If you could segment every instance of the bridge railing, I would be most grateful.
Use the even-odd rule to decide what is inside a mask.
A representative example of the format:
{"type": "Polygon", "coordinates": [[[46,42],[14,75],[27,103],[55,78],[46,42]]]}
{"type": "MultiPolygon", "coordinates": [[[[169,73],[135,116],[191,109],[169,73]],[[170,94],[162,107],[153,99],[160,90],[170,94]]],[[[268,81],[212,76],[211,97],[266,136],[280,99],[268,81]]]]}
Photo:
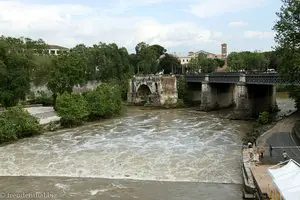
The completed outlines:
{"type": "Polygon", "coordinates": [[[245,76],[245,83],[249,84],[266,85],[300,85],[300,79],[292,82],[287,78],[285,77],[281,77],[277,74],[265,73],[249,73],[229,72],[220,72],[216,73],[212,73],[208,74],[203,73],[195,74],[187,74],[185,75],[187,82],[196,82],[200,83],[205,81],[205,77],[208,76],[208,81],[212,83],[237,83],[241,80],[240,79],[241,76],[245,76]]]}
{"type": "Polygon", "coordinates": [[[213,73],[209,74],[209,82],[214,83],[236,83],[240,81],[240,79],[241,73],[232,72],[230,73],[213,73]]]}
{"type": "Polygon", "coordinates": [[[189,82],[200,83],[205,81],[206,74],[187,74],[185,75],[187,82],[189,82]]]}

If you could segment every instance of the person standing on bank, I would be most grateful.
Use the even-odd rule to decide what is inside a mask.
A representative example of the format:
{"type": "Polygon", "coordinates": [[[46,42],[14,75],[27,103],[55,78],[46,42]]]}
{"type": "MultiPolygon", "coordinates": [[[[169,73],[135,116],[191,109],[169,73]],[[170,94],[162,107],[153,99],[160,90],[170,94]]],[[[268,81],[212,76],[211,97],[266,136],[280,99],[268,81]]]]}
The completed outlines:
{"type": "Polygon", "coordinates": [[[271,144],[269,146],[269,152],[271,159],[272,157],[272,152],[273,148],[271,144]]]}
{"type": "Polygon", "coordinates": [[[284,150],[282,154],[282,155],[284,159],[285,162],[288,158],[288,155],[286,151],[284,150]]]}

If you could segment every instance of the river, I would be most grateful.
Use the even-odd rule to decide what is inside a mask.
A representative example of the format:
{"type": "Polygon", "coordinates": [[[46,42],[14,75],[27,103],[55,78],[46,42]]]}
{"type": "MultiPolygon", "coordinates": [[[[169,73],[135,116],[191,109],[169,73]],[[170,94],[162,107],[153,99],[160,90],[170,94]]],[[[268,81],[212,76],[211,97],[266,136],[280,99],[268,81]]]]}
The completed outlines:
{"type": "MultiPolygon", "coordinates": [[[[13,144],[0,147],[0,197],[11,199],[26,195],[35,195],[37,191],[40,198],[31,197],[27,199],[65,199],[83,200],[98,199],[121,199],[154,200],[181,199],[192,200],[197,199],[240,200],[242,196],[242,184],[240,164],[241,160],[241,140],[245,131],[250,131],[250,122],[234,121],[219,118],[219,113],[210,113],[198,112],[191,109],[159,110],[145,110],[138,108],[130,108],[125,116],[77,128],[48,133],[37,137],[24,139],[13,144]]],[[[281,105],[290,105],[285,100],[281,105]]]]}

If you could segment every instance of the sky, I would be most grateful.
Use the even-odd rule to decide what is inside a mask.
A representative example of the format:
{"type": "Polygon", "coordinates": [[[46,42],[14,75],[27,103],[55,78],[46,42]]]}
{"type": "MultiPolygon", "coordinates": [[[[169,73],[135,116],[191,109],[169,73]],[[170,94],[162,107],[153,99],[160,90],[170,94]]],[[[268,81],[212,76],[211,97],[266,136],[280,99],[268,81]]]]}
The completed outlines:
{"type": "Polygon", "coordinates": [[[0,35],[16,37],[29,37],[33,39],[42,38],[46,43],[64,46],[70,48],[82,43],[88,46],[101,42],[114,43],[121,47],[126,47],[129,52],[134,52],[135,45],[143,41],[149,44],[158,44],[163,46],[170,52],[182,56],[186,55],[189,51],[205,50],[213,53],[220,54],[221,48],[221,43],[228,43],[228,52],[239,51],[268,51],[275,47],[273,27],[277,19],[276,13],[280,10],[282,4],[281,0],[97,0],[0,0],[0,35]]]}

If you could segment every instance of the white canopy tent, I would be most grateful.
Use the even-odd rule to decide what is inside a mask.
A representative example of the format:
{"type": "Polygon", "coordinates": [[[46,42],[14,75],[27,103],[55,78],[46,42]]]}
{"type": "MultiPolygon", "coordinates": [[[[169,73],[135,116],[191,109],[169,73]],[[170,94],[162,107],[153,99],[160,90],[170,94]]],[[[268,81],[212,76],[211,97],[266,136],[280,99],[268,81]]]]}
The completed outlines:
{"type": "Polygon", "coordinates": [[[284,166],[278,168],[274,168],[279,166],[278,165],[270,168],[268,170],[273,180],[273,181],[277,188],[279,193],[281,194],[282,199],[287,200],[300,200],[300,166],[297,162],[293,160],[289,160],[284,166]]]}

